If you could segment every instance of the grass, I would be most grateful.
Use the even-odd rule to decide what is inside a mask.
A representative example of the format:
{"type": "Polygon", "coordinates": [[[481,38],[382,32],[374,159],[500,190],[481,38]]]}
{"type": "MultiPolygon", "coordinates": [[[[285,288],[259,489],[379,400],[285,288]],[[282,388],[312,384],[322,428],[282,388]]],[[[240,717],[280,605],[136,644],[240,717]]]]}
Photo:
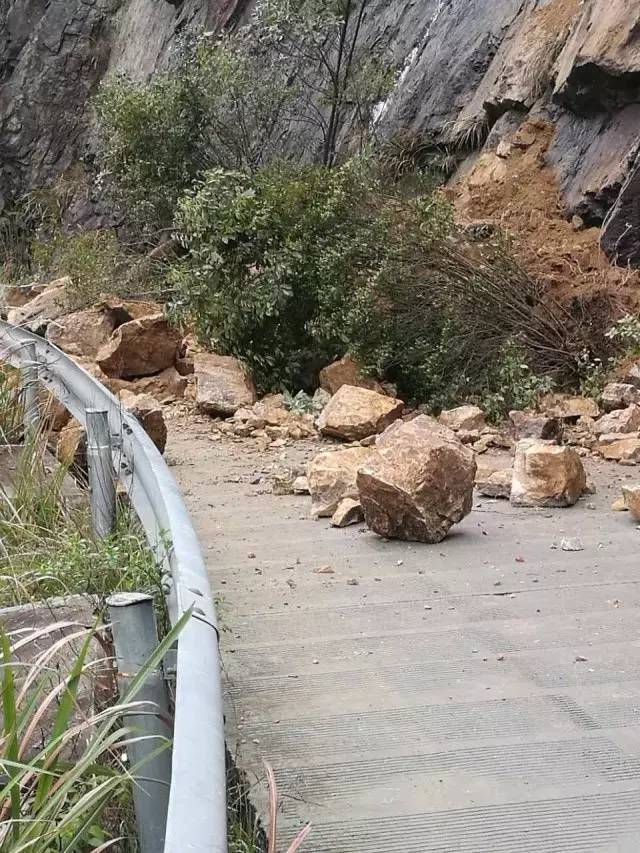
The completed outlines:
{"type": "MultiPolygon", "coordinates": [[[[71,853],[110,850],[135,850],[135,840],[115,835],[106,829],[108,819],[117,825],[113,814],[127,812],[133,779],[143,770],[142,765],[127,768],[126,749],[138,736],[136,730],[123,723],[129,713],[153,713],[153,706],[135,699],[148,674],[159,662],[176,639],[190,613],[186,615],[164,639],[131,683],[127,692],[118,702],[103,709],[83,712],[81,698],[82,688],[97,678],[105,663],[104,657],[92,657],[92,651],[102,646],[92,641],[104,628],[94,630],[63,624],[64,634],[42,652],[37,652],[26,662],[22,661],[25,650],[43,631],[22,632],[15,638],[0,633],[2,726],[0,740],[0,853],[52,853],[56,851],[71,853]],[[64,654],[72,651],[70,663],[64,664],[64,654]],[[42,726],[47,730],[43,740],[38,740],[42,726]]],[[[170,744],[163,738],[155,749],[166,749],[170,744]]],[[[51,634],[60,633],[60,624],[47,628],[51,634]]]]}

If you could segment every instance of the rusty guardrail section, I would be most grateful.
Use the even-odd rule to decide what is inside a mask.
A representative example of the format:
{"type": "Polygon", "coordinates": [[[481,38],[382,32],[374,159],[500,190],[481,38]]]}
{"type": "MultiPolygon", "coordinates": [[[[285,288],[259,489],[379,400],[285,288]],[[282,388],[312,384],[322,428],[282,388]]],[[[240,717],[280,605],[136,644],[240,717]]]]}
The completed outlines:
{"type": "MultiPolygon", "coordinates": [[[[175,623],[187,610],[192,609],[192,615],[179,636],[177,652],[175,710],[170,790],[164,853],[227,853],[225,751],[216,612],[198,540],[177,485],[161,455],[135,418],[123,411],[120,403],[108,390],[62,351],[37,335],[0,320],[0,359],[22,370],[32,384],[36,380],[49,390],[85,428],[88,410],[106,411],[110,432],[115,476],[125,487],[148,540],[166,575],[168,588],[167,601],[171,622],[175,623]]],[[[27,393],[32,405],[36,395],[27,393]]]]}

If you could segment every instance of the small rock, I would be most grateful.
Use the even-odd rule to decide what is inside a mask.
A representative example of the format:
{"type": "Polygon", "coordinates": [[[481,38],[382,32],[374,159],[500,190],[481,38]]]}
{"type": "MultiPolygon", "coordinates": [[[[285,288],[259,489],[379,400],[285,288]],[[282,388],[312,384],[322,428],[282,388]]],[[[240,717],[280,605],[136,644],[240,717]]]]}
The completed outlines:
{"type": "Polygon", "coordinates": [[[513,478],[513,468],[504,468],[496,470],[486,469],[479,467],[476,474],[475,483],[477,490],[484,496],[494,498],[510,498],[513,478]]]}
{"type": "Polygon", "coordinates": [[[294,494],[310,494],[309,482],[307,476],[300,476],[295,478],[292,484],[292,490],[294,494]]]}
{"type": "Polygon", "coordinates": [[[352,586],[356,586],[359,585],[359,582],[357,578],[352,578],[347,580],[347,584],[352,586]]]}
{"type": "Polygon", "coordinates": [[[612,511],[617,512],[621,512],[628,511],[628,507],[626,501],[624,497],[619,497],[612,503],[611,507],[612,511]]]}
{"type": "Polygon", "coordinates": [[[561,550],[569,552],[576,552],[583,551],[584,547],[582,542],[579,538],[575,537],[569,537],[561,539],[561,550]]]}
{"type": "Polygon", "coordinates": [[[339,504],[331,520],[331,525],[339,528],[343,528],[353,524],[361,523],[364,519],[362,507],[359,501],[352,498],[344,498],[339,504]]]}
{"type": "Polygon", "coordinates": [[[576,655],[575,657],[575,661],[578,662],[587,662],[588,660],[587,658],[581,655],[576,655]]]}
{"type": "Polygon", "coordinates": [[[631,384],[613,382],[606,385],[603,391],[602,398],[602,403],[605,410],[609,412],[615,410],[625,408],[633,404],[640,404],[640,389],[631,384]]]}

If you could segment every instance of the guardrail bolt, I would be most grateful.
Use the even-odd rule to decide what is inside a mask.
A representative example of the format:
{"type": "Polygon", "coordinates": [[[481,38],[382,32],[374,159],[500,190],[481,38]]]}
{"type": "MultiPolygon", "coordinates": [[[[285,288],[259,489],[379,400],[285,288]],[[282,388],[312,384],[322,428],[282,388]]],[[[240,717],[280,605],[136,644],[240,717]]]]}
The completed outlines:
{"type": "Polygon", "coordinates": [[[94,533],[97,538],[102,539],[113,533],[116,523],[116,481],[114,469],[108,415],[106,411],[93,409],[86,409],[87,435],[87,456],[91,513],[94,533]]]}
{"type": "MultiPolygon", "coordinates": [[[[125,714],[125,724],[132,729],[131,741],[126,748],[134,781],[133,794],[140,853],[160,853],[164,847],[171,775],[171,750],[168,746],[160,752],[160,747],[172,738],[169,710],[168,692],[162,669],[160,665],[147,673],[142,686],[135,697],[135,701],[147,703],[141,711],[125,714]]],[[[119,694],[124,697],[131,681],[143,668],[158,644],[153,597],[142,593],[121,593],[108,597],[107,602],[112,629],[118,673],[119,694]]]]}

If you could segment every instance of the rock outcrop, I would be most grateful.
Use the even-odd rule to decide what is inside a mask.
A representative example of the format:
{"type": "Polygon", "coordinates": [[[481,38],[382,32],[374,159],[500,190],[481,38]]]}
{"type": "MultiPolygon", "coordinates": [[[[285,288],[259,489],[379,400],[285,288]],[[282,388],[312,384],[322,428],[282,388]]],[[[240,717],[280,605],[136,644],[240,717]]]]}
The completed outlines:
{"type": "MultiPolygon", "coordinates": [[[[623,262],[638,263],[639,229],[637,200],[639,189],[638,141],[640,58],[637,36],[640,10],[631,0],[420,0],[412,3],[372,1],[360,29],[364,49],[385,47],[397,71],[394,88],[375,111],[378,135],[388,139],[400,131],[420,140],[422,149],[435,151],[453,142],[464,152],[495,151],[530,115],[553,123],[554,135],[545,157],[555,173],[569,218],[576,213],[589,225],[604,225],[602,244],[607,253],[623,262]]],[[[141,82],[166,69],[181,45],[200,32],[213,33],[247,19],[254,5],[248,0],[185,0],[181,3],[159,3],[154,0],[64,0],[44,5],[38,0],[7,0],[0,8],[0,78],[3,88],[0,104],[0,206],[31,188],[49,183],[80,162],[81,155],[93,153],[89,100],[105,73],[124,73],[141,82]]],[[[79,191],[68,215],[89,228],[109,220],[109,213],[85,188],[79,191]]],[[[288,147],[303,155],[315,147],[314,130],[297,127],[288,147]]],[[[347,144],[352,117],[345,114],[339,136],[340,144],[347,144]]]]}
{"type": "Polygon", "coordinates": [[[393,427],[382,438],[371,455],[358,472],[357,479],[358,490],[367,525],[382,537],[434,543],[442,541],[453,524],[458,523],[471,511],[476,462],[473,452],[459,442],[451,432],[437,424],[430,417],[421,416],[393,427]]]}

